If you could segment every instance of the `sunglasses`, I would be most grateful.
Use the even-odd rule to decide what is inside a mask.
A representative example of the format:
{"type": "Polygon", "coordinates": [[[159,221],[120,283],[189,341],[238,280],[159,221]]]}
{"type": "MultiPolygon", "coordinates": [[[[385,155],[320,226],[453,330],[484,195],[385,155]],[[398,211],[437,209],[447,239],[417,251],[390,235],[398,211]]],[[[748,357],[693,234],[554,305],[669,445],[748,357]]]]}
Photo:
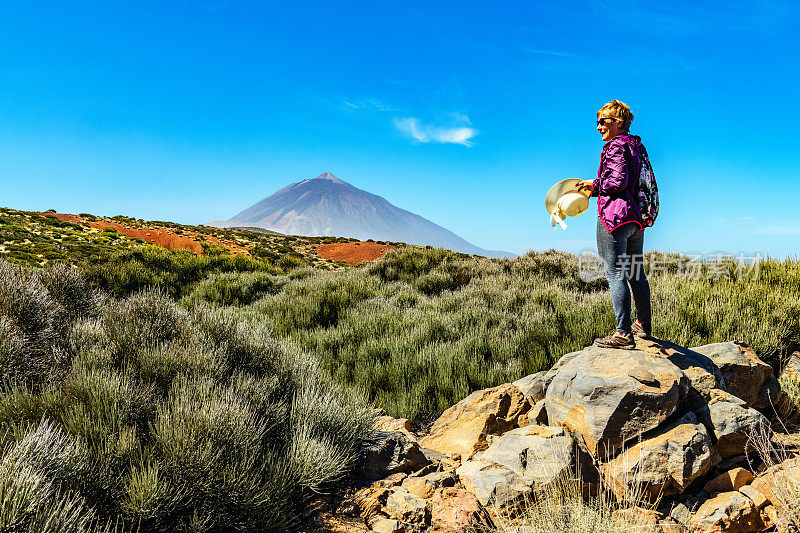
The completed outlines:
{"type": "Polygon", "coordinates": [[[617,121],[621,120],[617,118],[609,118],[605,117],[597,120],[597,125],[604,125],[608,123],[612,123],[616,121],[617,121]]]}

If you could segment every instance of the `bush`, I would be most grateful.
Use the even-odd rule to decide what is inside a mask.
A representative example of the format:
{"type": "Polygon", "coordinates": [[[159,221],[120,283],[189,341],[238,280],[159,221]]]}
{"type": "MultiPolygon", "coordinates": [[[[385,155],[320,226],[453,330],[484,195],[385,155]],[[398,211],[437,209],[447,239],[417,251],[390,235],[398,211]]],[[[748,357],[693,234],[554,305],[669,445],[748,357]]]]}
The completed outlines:
{"type": "Polygon", "coordinates": [[[241,254],[233,256],[221,253],[209,255],[196,256],[185,250],[170,251],[154,246],[144,246],[118,252],[107,260],[86,266],[86,278],[92,283],[118,296],[126,296],[147,287],[158,287],[177,298],[189,292],[193,284],[214,273],[225,272],[264,272],[276,274],[280,271],[267,262],[241,254]]]}
{"type": "Polygon", "coordinates": [[[227,272],[229,273],[213,274],[197,284],[190,294],[185,297],[184,302],[191,305],[199,301],[225,306],[230,305],[240,306],[250,304],[265,295],[278,293],[286,281],[285,277],[275,276],[266,272],[227,272]]]}
{"type": "Polygon", "coordinates": [[[257,311],[266,315],[277,333],[288,334],[298,330],[320,327],[325,328],[335,325],[343,314],[357,303],[373,296],[379,291],[380,283],[373,278],[365,277],[355,270],[350,274],[339,275],[335,274],[319,274],[310,269],[299,271],[299,275],[286,284],[281,292],[273,296],[267,296],[253,305],[257,311]]]}
{"type": "Polygon", "coordinates": [[[36,427],[32,427],[22,438],[7,449],[3,455],[0,465],[0,531],[21,531],[33,533],[101,531],[96,522],[95,513],[80,494],[73,490],[80,482],[82,475],[89,467],[88,455],[80,442],[48,422],[43,422],[36,427]]]}
{"type": "Polygon", "coordinates": [[[58,346],[64,352],[63,378],[36,389],[28,383],[43,383],[50,372],[41,364],[21,376],[12,374],[0,394],[0,421],[6,450],[42,450],[0,473],[0,495],[6,498],[0,519],[28,531],[48,531],[60,520],[69,531],[81,531],[104,522],[144,530],[168,531],[194,529],[225,531],[277,530],[292,526],[309,496],[324,489],[352,468],[360,439],[371,429],[374,413],[362,394],[332,382],[309,355],[274,338],[268,326],[245,310],[210,306],[199,299],[188,312],[160,290],[143,290],[123,299],[85,299],[80,278],[64,271],[50,270],[45,284],[35,271],[2,263],[0,346],[4,353],[31,352],[30,336],[19,334],[21,328],[40,333],[45,345],[58,346]],[[78,317],[62,326],[54,322],[58,316],[78,317]]]}
{"type": "Polygon", "coordinates": [[[79,276],[67,266],[60,265],[40,270],[16,266],[0,259],[0,369],[5,379],[21,382],[36,388],[58,376],[68,367],[67,338],[70,327],[79,317],[95,312],[95,296],[79,276]]]}

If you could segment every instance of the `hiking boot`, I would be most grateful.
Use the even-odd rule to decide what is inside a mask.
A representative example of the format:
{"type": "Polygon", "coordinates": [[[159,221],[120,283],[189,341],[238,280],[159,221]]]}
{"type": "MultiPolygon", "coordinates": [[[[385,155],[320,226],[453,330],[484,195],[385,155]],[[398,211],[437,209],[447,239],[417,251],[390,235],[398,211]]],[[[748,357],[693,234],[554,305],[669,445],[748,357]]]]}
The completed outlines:
{"type": "Polygon", "coordinates": [[[600,347],[609,348],[630,350],[635,349],[635,342],[632,333],[623,334],[616,331],[611,335],[604,338],[595,339],[594,344],[600,347]]]}
{"type": "Polygon", "coordinates": [[[644,329],[640,321],[636,320],[632,325],[632,331],[633,335],[639,338],[646,339],[651,338],[651,332],[644,329]]]}

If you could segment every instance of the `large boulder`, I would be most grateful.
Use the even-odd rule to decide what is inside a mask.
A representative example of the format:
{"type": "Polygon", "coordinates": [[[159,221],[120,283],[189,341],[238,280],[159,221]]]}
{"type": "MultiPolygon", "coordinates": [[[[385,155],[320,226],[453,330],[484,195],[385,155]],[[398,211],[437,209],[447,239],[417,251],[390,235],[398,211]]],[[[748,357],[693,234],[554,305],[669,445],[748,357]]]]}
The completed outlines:
{"type": "Polygon", "coordinates": [[[746,486],[754,480],[753,474],[749,471],[741,467],[737,467],[721,474],[707,482],[704,486],[704,490],[710,494],[715,495],[721,493],[739,490],[746,486]]]}
{"type": "Polygon", "coordinates": [[[585,481],[596,481],[597,477],[590,456],[580,448],[573,436],[562,427],[527,426],[509,431],[493,441],[490,447],[457,469],[458,476],[465,488],[476,495],[482,504],[495,504],[499,506],[506,506],[550,485],[560,479],[573,476],[578,472],[585,481]]]}
{"type": "MultiPolygon", "coordinates": [[[[753,349],[742,343],[728,342],[710,344],[692,348],[696,352],[708,356],[720,370],[725,381],[727,391],[745,401],[750,407],[761,408],[769,407],[769,395],[761,392],[765,384],[769,387],[775,388],[775,381],[768,378],[774,377],[772,367],[758,358],[753,349]]],[[[772,402],[776,399],[773,395],[772,402]]]]}
{"type": "Polygon", "coordinates": [[[530,481],[533,486],[542,487],[547,485],[557,478],[580,472],[583,479],[597,479],[590,455],[582,450],[573,436],[564,427],[529,426],[510,431],[494,441],[490,447],[478,456],[480,460],[494,463],[508,468],[524,479],[530,481]]]}
{"type": "Polygon", "coordinates": [[[546,393],[546,408],[549,423],[565,426],[581,435],[590,452],[601,460],[608,459],[621,449],[624,443],[657,427],[679,409],[688,392],[688,380],[683,372],[665,356],[650,351],[636,350],[626,351],[590,346],[572,356],[553,376],[546,393]]]}
{"type": "Polygon", "coordinates": [[[423,446],[448,455],[459,454],[463,460],[468,460],[478,452],[488,447],[487,435],[500,435],[515,427],[520,416],[531,407],[517,386],[509,383],[492,388],[475,391],[458,403],[445,411],[434,424],[429,434],[421,442],[423,446]]]}
{"type": "Polygon", "coordinates": [[[451,533],[468,533],[478,531],[489,531],[493,529],[493,523],[487,512],[480,504],[474,494],[465,490],[452,487],[446,487],[438,490],[430,500],[430,508],[431,528],[432,532],[451,533]]]}
{"type": "Polygon", "coordinates": [[[617,497],[626,500],[637,494],[653,499],[659,496],[668,496],[682,493],[691,482],[708,472],[719,460],[706,429],[691,412],[674,423],[654,431],[616,457],[604,466],[603,472],[607,482],[617,497]]]}
{"type": "Polygon", "coordinates": [[[769,422],[766,417],[756,410],[747,406],[744,400],[724,391],[712,391],[710,402],[698,410],[698,415],[712,430],[717,440],[717,448],[722,458],[726,458],[744,453],[748,439],[769,428],[769,422]]]}
{"type": "Polygon", "coordinates": [[[582,349],[578,351],[571,352],[564,355],[542,376],[541,381],[543,389],[545,392],[554,378],[563,367],[582,353],[582,349]]]}
{"type": "Polygon", "coordinates": [[[691,518],[690,525],[691,530],[703,533],[752,533],[760,530],[763,526],[759,511],[748,497],[737,491],[723,493],[704,502],[691,518]]]}
{"type": "Polygon", "coordinates": [[[417,442],[403,432],[399,431],[374,431],[366,440],[362,450],[359,465],[361,474],[370,479],[379,479],[395,473],[415,471],[430,463],[417,442]]]}

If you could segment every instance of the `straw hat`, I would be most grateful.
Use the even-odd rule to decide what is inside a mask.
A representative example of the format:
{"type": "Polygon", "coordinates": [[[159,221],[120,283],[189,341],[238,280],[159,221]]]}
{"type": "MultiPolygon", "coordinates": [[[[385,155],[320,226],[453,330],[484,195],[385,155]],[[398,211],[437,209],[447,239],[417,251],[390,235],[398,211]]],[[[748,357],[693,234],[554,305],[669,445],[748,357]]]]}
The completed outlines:
{"type": "Polygon", "coordinates": [[[587,193],[579,191],[578,187],[582,180],[575,178],[569,178],[561,181],[552,186],[548,192],[545,199],[545,205],[546,209],[551,215],[551,225],[555,228],[556,224],[560,225],[562,229],[566,229],[566,224],[562,221],[567,216],[578,216],[587,210],[589,205],[589,198],[587,193]]]}

